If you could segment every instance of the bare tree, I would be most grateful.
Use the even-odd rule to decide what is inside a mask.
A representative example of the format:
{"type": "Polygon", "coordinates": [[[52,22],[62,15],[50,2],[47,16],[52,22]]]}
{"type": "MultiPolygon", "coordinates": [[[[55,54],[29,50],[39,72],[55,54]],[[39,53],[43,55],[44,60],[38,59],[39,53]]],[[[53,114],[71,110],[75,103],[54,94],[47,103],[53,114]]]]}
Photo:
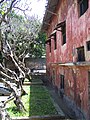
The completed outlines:
{"type": "MultiPolygon", "coordinates": [[[[25,95],[26,93],[23,88],[22,85],[24,80],[27,75],[29,76],[30,70],[27,68],[25,66],[23,62],[24,57],[26,56],[24,54],[25,50],[22,55],[19,56],[19,60],[13,51],[9,43],[8,39],[8,35],[10,32],[10,27],[8,30],[10,20],[8,14],[13,10],[11,9],[16,8],[20,9],[19,7],[16,6],[19,1],[20,3],[20,0],[1,0],[0,3],[1,10],[0,12],[0,53],[3,54],[4,58],[4,59],[8,59],[12,61],[15,66],[18,70],[19,75],[14,71],[13,71],[8,68],[6,68],[5,63],[3,59],[3,57],[0,63],[0,77],[1,75],[0,79],[3,83],[10,88],[12,92],[11,91],[11,95],[4,101],[1,101],[0,104],[0,120],[11,120],[10,116],[8,115],[6,110],[5,107],[8,102],[13,99],[15,104],[19,110],[26,110],[21,100],[22,95],[25,95]],[[4,34],[3,32],[4,37],[2,36],[2,32],[1,30],[4,29],[4,34]]],[[[26,11],[22,9],[20,10],[24,11],[26,11]]]]}
{"type": "MultiPolygon", "coordinates": [[[[40,22],[36,20],[34,20],[34,17],[29,17],[29,16],[24,18],[21,16],[19,16],[15,13],[19,10],[23,12],[26,17],[26,11],[29,10],[29,11],[32,9],[27,6],[27,2],[24,7],[22,7],[23,3],[22,0],[0,0],[0,80],[12,91],[10,95],[5,101],[1,101],[0,104],[0,120],[11,120],[10,116],[8,115],[6,110],[5,107],[8,102],[12,100],[14,100],[15,105],[16,105],[19,110],[26,110],[21,99],[22,96],[26,94],[27,94],[22,87],[24,79],[26,78],[30,79],[30,69],[26,67],[24,61],[27,54],[32,52],[33,54],[32,47],[35,44],[40,44],[39,39],[36,39],[37,36],[40,29],[40,22]],[[5,60],[12,61],[13,64],[18,71],[18,74],[17,71],[9,69],[6,65],[5,60]],[[17,9],[18,10],[14,12],[15,9],[17,9]]],[[[28,1],[26,0],[25,0],[26,2],[28,1]]]]}

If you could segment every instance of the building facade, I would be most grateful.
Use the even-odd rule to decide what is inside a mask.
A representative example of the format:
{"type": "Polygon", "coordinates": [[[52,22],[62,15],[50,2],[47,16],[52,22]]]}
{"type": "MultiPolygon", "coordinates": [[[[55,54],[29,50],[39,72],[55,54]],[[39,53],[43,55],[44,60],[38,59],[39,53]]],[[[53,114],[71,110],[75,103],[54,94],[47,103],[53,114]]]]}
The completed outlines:
{"type": "Polygon", "coordinates": [[[86,118],[86,119],[90,119],[90,0],[48,0],[48,4],[47,5],[46,10],[43,21],[42,30],[46,32],[48,38],[46,42],[46,55],[47,75],[49,79],[49,80],[53,85],[58,93],[61,93],[63,89],[64,94],[69,101],[71,101],[71,103],[76,105],[78,109],[80,109],[86,118]]]}

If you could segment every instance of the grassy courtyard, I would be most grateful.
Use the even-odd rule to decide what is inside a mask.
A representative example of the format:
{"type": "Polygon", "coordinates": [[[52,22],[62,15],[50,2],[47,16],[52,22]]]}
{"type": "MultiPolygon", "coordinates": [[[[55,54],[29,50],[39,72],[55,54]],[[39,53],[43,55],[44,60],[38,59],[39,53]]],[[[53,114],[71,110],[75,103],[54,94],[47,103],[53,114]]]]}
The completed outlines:
{"type": "Polygon", "coordinates": [[[7,109],[11,117],[19,117],[21,116],[26,117],[31,116],[35,116],[40,115],[38,116],[47,115],[56,115],[57,113],[57,112],[53,104],[49,93],[45,86],[41,85],[33,85],[29,86],[23,86],[25,90],[28,94],[28,95],[23,96],[22,99],[23,102],[27,111],[25,112],[26,111],[22,112],[19,112],[13,102],[12,100],[7,106],[7,109]]]}

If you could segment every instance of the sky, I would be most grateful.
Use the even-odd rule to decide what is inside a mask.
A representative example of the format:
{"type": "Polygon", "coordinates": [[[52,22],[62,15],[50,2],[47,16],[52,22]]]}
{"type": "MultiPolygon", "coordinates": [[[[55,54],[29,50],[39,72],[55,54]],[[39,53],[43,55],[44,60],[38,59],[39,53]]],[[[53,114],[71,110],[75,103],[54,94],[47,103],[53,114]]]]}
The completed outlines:
{"type": "MultiPolygon", "coordinates": [[[[22,6],[23,9],[23,5],[25,10],[25,2],[27,7],[28,4],[29,8],[30,9],[32,10],[26,12],[26,14],[30,16],[34,15],[40,19],[42,22],[43,18],[45,12],[46,0],[21,0],[21,3],[20,3],[22,6]]],[[[20,7],[20,6],[19,5],[19,7],[20,7]]]]}
{"type": "Polygon", "coordinates": [[[36,0],[30,0],[32,1],[31,6],[32,8],[31,13],[36,15],[37,16],[41,19],[43,19],[43,16],[45,12],[46,0],[38,0],[40,1],[36,0]]]}

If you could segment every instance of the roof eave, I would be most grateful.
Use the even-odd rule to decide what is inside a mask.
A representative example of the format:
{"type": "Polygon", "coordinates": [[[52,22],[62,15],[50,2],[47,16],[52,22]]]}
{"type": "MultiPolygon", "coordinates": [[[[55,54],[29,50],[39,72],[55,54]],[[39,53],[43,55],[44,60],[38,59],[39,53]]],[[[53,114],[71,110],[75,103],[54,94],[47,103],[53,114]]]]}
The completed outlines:
{"type": "Polygon", "coordinates": [[[48,2],[45,13],[43,20],[42,27],[41,26],[41,31],[42,31],[46,32],[48,28],[49,25],[50,27],[50,24],[52,16],[56,14],[55,12],[57,4],[58,4],[59,0],[48,0],[48,2]]]}

